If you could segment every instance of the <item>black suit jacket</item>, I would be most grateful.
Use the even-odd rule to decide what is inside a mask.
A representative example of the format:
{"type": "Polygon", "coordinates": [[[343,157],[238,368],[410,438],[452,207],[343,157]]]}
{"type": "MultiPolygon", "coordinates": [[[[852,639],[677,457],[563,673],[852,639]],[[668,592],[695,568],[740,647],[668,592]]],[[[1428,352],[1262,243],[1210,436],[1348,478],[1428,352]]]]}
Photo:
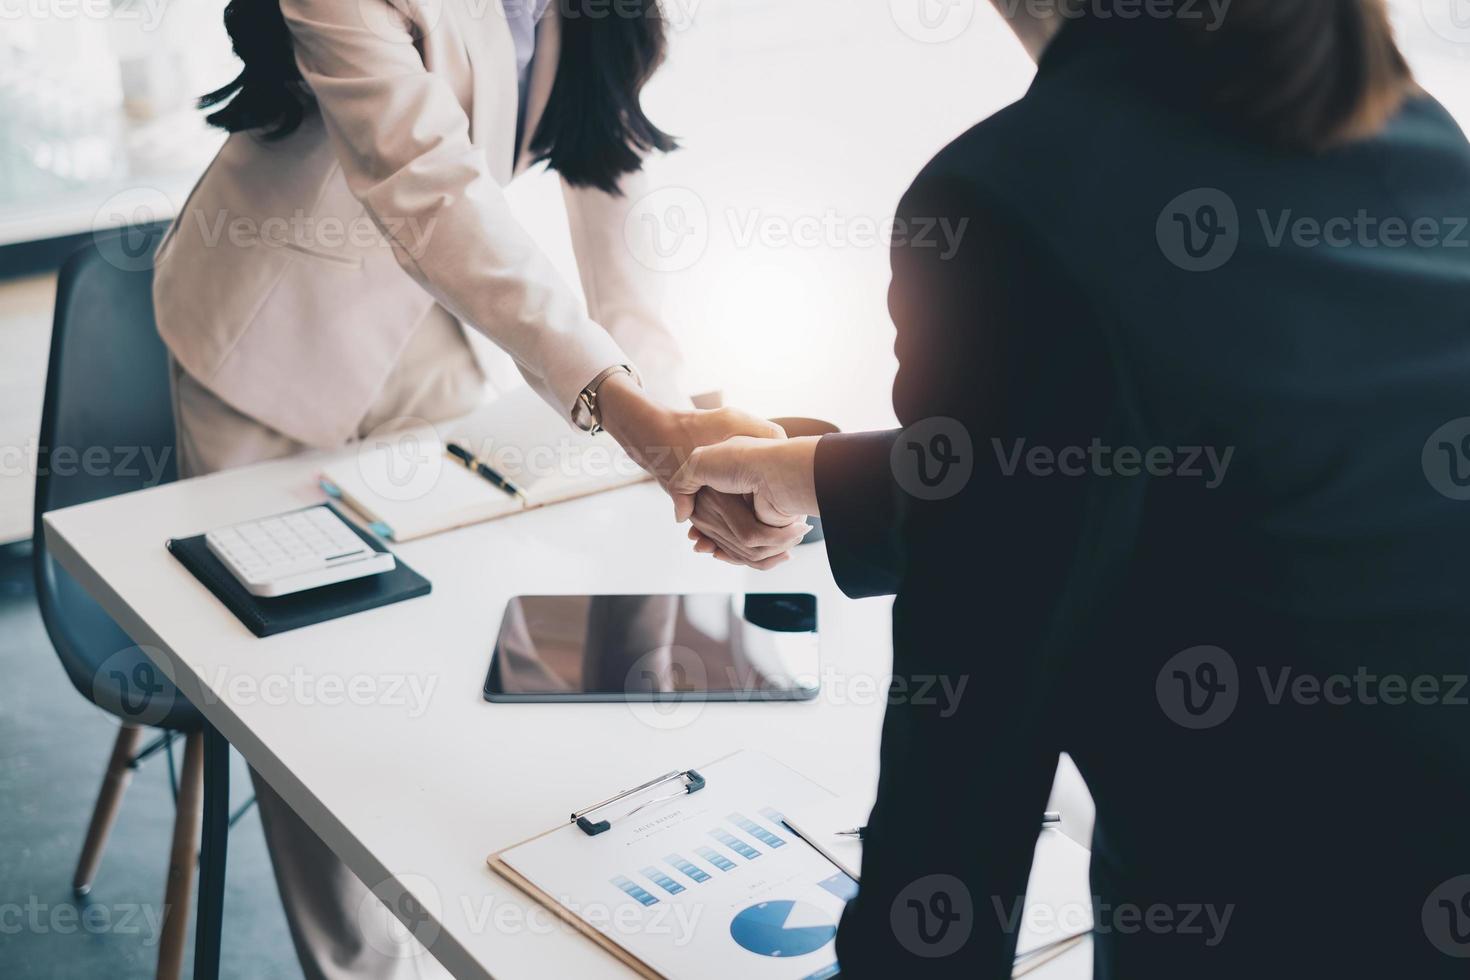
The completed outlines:
{"type": "Polygon", "coordinates": [[[894,592],[894,688],[884,724],[879,798],[870,820],[861,893],[849,906],[838,938],[844,976],[1009,976],[1014,923],[1058,752],[1074,756],[1098,805],[1092,868],[1097,977],[1465,976],[1470,948],[1470,856],[1470,292],[1470,150],[1461,131],[1431,98],[1414,97],[1379,137],[1314,157],[1266,149],[1169,95],[1170,53],[1129,24],[1071,22],[1048,50],[1027,96],[950,144],[922,172],[901,205],[891,298],[900,367],[893,398],[904,432],[824,438],[817,452],[818,493],[835,577],[851,596],[894,592]],[[943,219],[965,230],[955,255],[919,231],[943,219]]]}

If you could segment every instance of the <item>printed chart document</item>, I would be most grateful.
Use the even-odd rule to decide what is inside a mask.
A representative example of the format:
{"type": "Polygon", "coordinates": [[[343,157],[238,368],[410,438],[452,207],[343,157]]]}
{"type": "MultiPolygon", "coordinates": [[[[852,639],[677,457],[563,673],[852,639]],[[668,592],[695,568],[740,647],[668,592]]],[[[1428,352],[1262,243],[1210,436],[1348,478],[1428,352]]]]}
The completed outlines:
{"type": "Polygon", "coordinates": [[[590,837],[573,823],[491,856],[489,865],[552,908],[644,975],[679,980],[823,980],[838,974],[834,940],[843,905],[857,892],[854,880],[784,826],[784,810],[829,799],[833,794],[780,763],[755,752],[741,752],[697,769],[707,782],[703,790],[648,806],[623,819],[623,815],[646,800],[668,795],[668,786],[614,803],[594,816],[611,820],[611,829],[590,837]]]}
{"type": "Polygon", "coordinates": [[[1091,853],[1055,828],[1044,828],[1038,837],[1024,905],[1024,912],[1012,905],[996,910],[997,914],[1020,917],[1014,976],[1021,976],[1081,942],[1094,927],[1089,876],[1091,853]]]}
{"type": "MultiPolygon", "coordinates": [[[[1020,977],[1080,943],[1093,926],[1089,876],[1091,852],[1055,828],[1042,828],[1037,840],[1023,907],[1010,902],[978,913],[1000,915],[1008,927],[1018,930],[1014,976],[1020,977]]],[[[806,806],[792,806],[784,818],[788,827],[856,879],[860,878],[863,844],[859,838],[838,835],[836,831],[863,826],[872,808],[873,798],[848,796],[823,799],[806,806]]]]}
{"type": "Polygon", "coordinates": [[[860,878],[863,843],[860,837],[840,836],[838,831],[859,828],[865,824],[873,804],[872,797],[842,796],[819,801],[810,806],[794,808],[786,814],[785,823],[796,833],[854,878],[860,878]]]}

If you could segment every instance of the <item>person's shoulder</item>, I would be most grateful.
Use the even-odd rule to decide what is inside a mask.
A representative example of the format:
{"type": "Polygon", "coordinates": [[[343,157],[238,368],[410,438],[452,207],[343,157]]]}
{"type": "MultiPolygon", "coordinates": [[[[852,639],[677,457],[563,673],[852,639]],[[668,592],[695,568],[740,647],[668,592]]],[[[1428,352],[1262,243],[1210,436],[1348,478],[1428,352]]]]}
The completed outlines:
{"type": "Polygon", "coordinates": [[[1041,119],[1045,114],[1029,95],[969,127],[943,147],[920,170],[903,196],[904,208],[924,207],[1015,218],[1017,206],[1031,197],[1038,187],[1053,181],[1044,175],[1070,154],[1055,132],[1049,132],[1041,119]]]}
{"type": "Polygon", "coordinates": [[[1452,158],[1460,164],[1455,169],[1457,176],[1463,177],[1470,162],[1470,142],[1460,124],[1447,108],[1427,92],[1416,92],[1409,97],[1384,130],[1383,137],[1388,142],[1434,151],[1440,156],[1452,158]]]}
{"type": "Polygon", "coordinates": [[[944,196],[978,201],[990,198],[1004,186],[1006,168],[998,165],[1004,158],[1007,145],[1013,146],[1024,128],[1016,125],[1025,115],[1021,102],[1017,102],[980,121],[942,147],[916,175],[904,198],[944,196]]]}

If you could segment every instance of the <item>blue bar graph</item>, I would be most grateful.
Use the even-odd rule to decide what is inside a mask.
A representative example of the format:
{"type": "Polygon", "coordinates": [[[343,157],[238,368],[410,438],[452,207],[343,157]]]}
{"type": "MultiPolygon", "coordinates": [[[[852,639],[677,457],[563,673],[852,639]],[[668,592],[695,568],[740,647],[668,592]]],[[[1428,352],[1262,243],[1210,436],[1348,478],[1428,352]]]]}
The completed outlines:
{"type": "Polygon", "coordinates": [[[777,810],[768,806],[761,809],[759,813],[777,825],[785,823],[784,814],[777,810]]]}
{"type": "Polygon", "coordinates": [[[676,895],[686,889],[672,878],[655,867],[650,866],[642,869],[641,873],[671,895],[676,895]]]}
{"type": "Polygon", "coordinates": [[[709,832],[712,837],[746,859],[753,859],[759,856],[761,852],[751,847],[744,842],[725,831],[716,829],[709,832]]]}
{"type": "Polygon", "coordinates": [[[663,859],[669,864],[697,883],[702,883],[711,879],[710,875],[692,863],[677,854],[670,854],[663,859]]]}
{"type": "Polygon", "coordinates": [[[656,897],[626,877],[620,875],[611,879],[611,883],[645,906],[650,906],[659,902],[656,897]]]}
{"type": "Polygon", "coordinates": [[[728,872],[735,869],[737,865],[710,847],[701,846],[696,849],[696,853],[708,861],[719,870],[728,872]]]}
{"type": "Polygon", "coordinates": [[[845,873],[839,872],[819,882],[818,885],[843,902],[849,901],[857,895],[858,891],[857,882],[845,873]]]}
{"type": "Polygon", "coordinates": [[[774,849],[782,846],[786,843],[784,839],[770,832],[760,825],[738,813],[732,813],[726,818],[733,824],[774,849]]]}

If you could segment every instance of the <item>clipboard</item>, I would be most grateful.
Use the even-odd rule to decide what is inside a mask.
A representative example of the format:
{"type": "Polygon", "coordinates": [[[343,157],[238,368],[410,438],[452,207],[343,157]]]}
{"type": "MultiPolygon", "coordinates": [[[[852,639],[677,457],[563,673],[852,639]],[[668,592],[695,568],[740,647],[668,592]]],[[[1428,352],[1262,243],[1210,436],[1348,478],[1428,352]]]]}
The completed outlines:
{"type": "MultiPolygon", "coordinates": [[[[559,827],[486,857],[488,866],[561,919],[575,928],[636,972],[650,980],[662,980],[662,975],[653,970],[618,944],[568,910],[552,896],[544,892],[503,860],[502,855],[518,847],[563,830],[559,827]]],[[[661,785],[682,781],[685,788],[669,796],[642,802],[619,818],[624,819],[650,806],[702,790],[708,783],[695,769],[671,772],[620,793],[601,802],[572,813],[569,819],[587,836],[597,836],[611,829],[612,817],[594,822],[589,817],[661,785]]]]}
{"type": "Polygon", "coordinates": [[[493,854],[486,859],[489,867],[532,898],[562,921],[570,925],[646,980],[666,980],[663,976],[642,962],[617,943],[589,925],[539,889],[513,869],[499,860],[499,854],[493,854]]]}
{"type": "Polygon", "coordinates": [[[795,807],[833,794],[775,760],[756,752],[735,752],[698,768],[670,772],[574,812],[559,826],[487,856],[488,867],[642,977],[658,980],[706,977],[713,957],[741,960],[736,976],[752,978],[820,975],[829,962],[835,976],[835,932],[842,905],[855,891],[857,883],[782,824],[775,799],[767,800],[762,791],[767,786],[795,807]],[[598,901],[621,910],[674,912],[685,902],[705,911],[687,945],[661,942],[657,936],[635,929],[620,937],[596,927],[582,915],[598,901]],[[786,956],[755,949],[713,910],[727,906],[731,897],[756,930],[800,944],[786,956]],[[825,918],[799,924],[783,933],[770,914],[781,907],[825,918]],[[778,868],[776,894],[747,893],[747,882],[762,883],[778,868]],[[745,955],[733,943],[745,944],[745,955]]]}

